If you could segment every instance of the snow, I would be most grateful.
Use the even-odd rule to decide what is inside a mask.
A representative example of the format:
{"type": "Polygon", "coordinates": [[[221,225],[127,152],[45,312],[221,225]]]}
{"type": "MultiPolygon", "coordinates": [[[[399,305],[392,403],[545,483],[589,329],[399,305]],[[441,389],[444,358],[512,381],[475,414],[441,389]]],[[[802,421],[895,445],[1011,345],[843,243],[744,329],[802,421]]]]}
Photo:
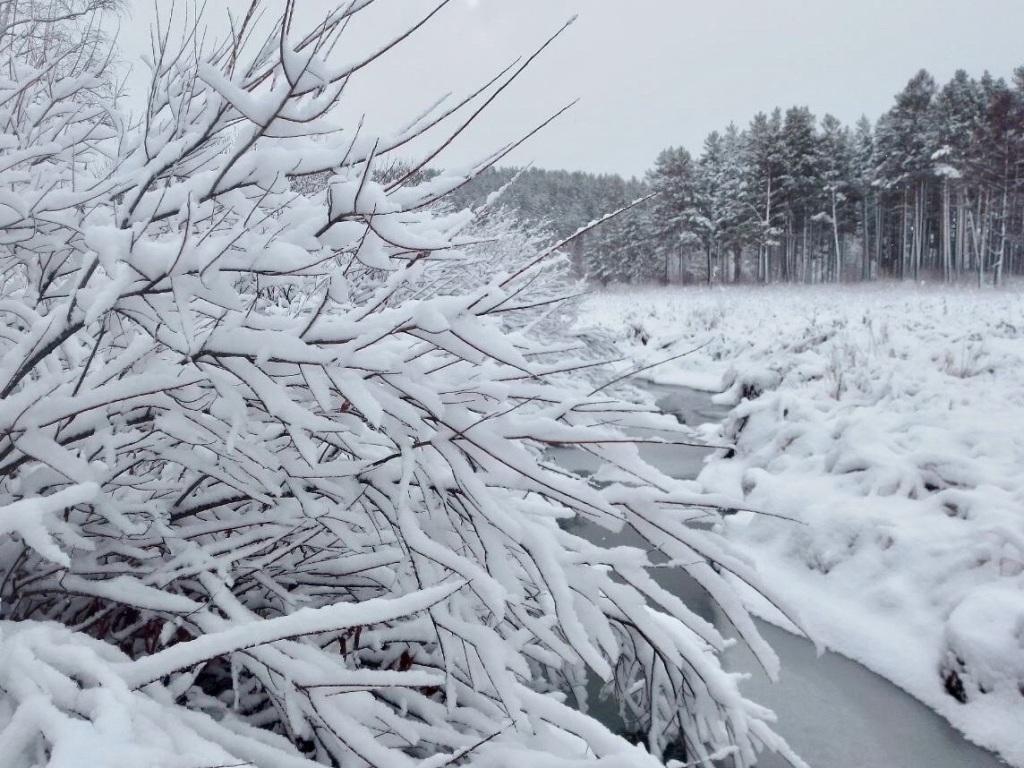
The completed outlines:
{"type": "MultiPolygon", "coordinates": [[[[1015,286],[1002,290],[883,285],[626,291],[599,294],[583,305],[583,320],[618,334],[641,366],[699,347],[689,355],[643,373],[650,380],[722,391],[715,399],[733,407],[724,424],[704,434],[735,445],[734,453],[719,451],[698,478],[705,490],[732,495],[748,508],[773,514],[739,513],[724,528],[730,543],[757,561],[762,579],[799,608],[801,625],[816,639],[885,676],[940,713],[975,742],[999,752],[1010,764],[1024,764],[1024,576],[1024,304],[1015,286]]],[[[788,623],[764,601],[747,599],[753,611],[785,627],[788,623]]]]}
{"type": "Polygon", "coordinates": [[[1024,605],[1019,589],[1009,588],[1005,583],[977,588],[968,594],[952,612],[946,626],[948,654],[947,664],[959,670],[960,676],[968,687],[987,692],[1006,690],[1012,696],[1021,694],[1021,686],[1024,679],[1024,605]]]}
{"type": "Polygon", "coordinates": [[[129,690],[116,673],[116,666],[126,658],[113,646],[51,623],[2,621],[0,627],[0,760],[5,768],[78,768],[82,766],[193,768],[197,766],[229,765],[246,766],[257,763],[238,760],[239,754],[259,752],[260,764],[292,768],[315,768],[316,764],[289,754],[290,744],[284,739],[267,733],[260,748],[256,739],[248,739],[247,750],[239,749],[231,732],[241,724],[217,721],[200,712],[190,712],[169,702],[164,691],[152,696],[129,690]]]}
{"type": "MultiPolygon", "coordinates": [[[[904,549],[908,566],[923,542],[886,526],[895,508],[858,516],[852,501],[884,487],[892,505],[946,484],[944,525],[970,529],[982,517],[1005,551],[1014,552],[1017,444],[995,421],[981,443],[967,425],[948,436],[929,421],[928,450],[906,451],[919,432],[894,425],[895,407],[879,412],[874,440],[886,453],[858,454],[857,422],[823,398],[804,400],[786,388],[822,385],[847,407],[879,380],[845,376],[857,349],[817,353],[832,336],[806,336],[779,368],[766,317],[746,312],[748,346],[738,352],[696,340],[733,319],[712,305],[693,325],[634,335],[673,363],[648,375],[713,390],[739,406],[718,437],[739,452],[710,466],[701,482],[658,470],[627,436],[647,429],[648,443],[679,448],[680,425],[612,392],[627,375],[596,384],[599,336],[565,338],[565,316],[554,298],[569,293],[560,248],[470,212],[439,212],[430,204],[468,178],[449,173],[420,184],[409,173],[385,185],[387,157],[460,106],[418,119],[396,135],[371,135],[340,100],[346,76],[374,63],[386,48],[349,64],[325,61],[358,0],[293,45],[288,12],[264,45],[250,46],[245,18],[235,43],[202,52],[158,42],[144,120],[128,120],[103,88],[86,93],[72,112],[56,102],[88,82],[63,79],[64,64],[31,71],[20,42],[41,59],[89,69],[92,57],[67,57],[75,26],[44,35],[0,37],[0,113],[18,140],[5,151],[0,217],[11,236],[0,251],[0,617],[0,762],[13,768],[92,765],[173,766],[447,765],[652,766],[681,738],[701,766],[727,751],[737,766],[751,766],[768,750],[802,765],[774,729],[774,713],[746,697],[745,676],[721,664],[734,644],[663,583],[666,574],[695,583],[772,678],[780,662],[749,614],[740,588],[750,584],[784,611],[799,591],[772,592],[753,567],[751,541],[807,573],[863,573],[904,549]],[[603,679],[648,741],[636,746],[568,702],[590,673],[603,679]],[[784,508],[821,526],[770,528],[757,518],[724,524],[742,494],[745,507],[784,508]],[[592,479],[554,466],[547,449],[569,446],[603,465],[592,479]],[[629,545],[605,546],[571,529],[578,523],[634,535],[629,545]],[[817,488],[813,504],[778,479],[790,470],[817,488]]],[[[1014,592],[977,592],[997,579],[932,584],[911,572],[949,605],[935,648],[977,707],[1009,692],[996,686],[1018,626],[1001,615],[1014,592]]],[[[945,360],[944,376],[981,376],[1010,352],[972,340],[964,354],[945,360]]],[[[907,601],[927,629],[931,604],[907,601]]],[[[853,577],[841,583],[852,601],[866,592],[853,577]]],[[[495,97],[533,57],[491,91],[495,97]]]]}
{"type": "MultiPolygon", "coordinates": [[[[14,34],[0,38],[0,62],[15,80],[0,82],[0,113],[19,140],[0,179],[20,200],[0,214],[19,217],[0,253],[0,574],[0,744],[2,768],[75,765],[204,766],[369,765],[402,768],[418,763],[657,766],[667,747],[684,738],[696,759],[733,749],[737,766],[752,766],[764,750],[789,754],[769,711],[744,697],[740,676],[720,665],[727,643],[649,573],[688,572],[715,601],[768,671],[778,666],[726,574],[760,585],[747,560],[708,525],[724,501],[649,465],[626,435],[680,427],[671,419],[624,401],[587,378],[601,365],[589,339],[567,338],[565,255],[498,218],[437,210],[428,203],[460,183],[451,173],[421,184],[411,177],[383,184],[389,153],[412,136],[371,136],[341,103],[339,65],[310,59],[335,45],[291,44],[286,16],[264,49],[240,43],[201,56],[191,49],[157,64],[144,120],[129,121],[98,91],[71,114],[51,103],[64,66],[27,72],[14,34]],[[627,703],[647,742],[640,747],[569,705],[569,694],[592,672],[627,703]],[[606,466],[590,480],[554,466],[545,454],[552,445],[572,446],[606,466]],[[568,530],[576,517],[608,530],[628,528],[639,535],[633,545],[605,548],[568,530]],[[93,101],[111,111],[109,132],[89,133],[93,101]],[[348,130],[329,142],[321,140],[333,117],[345,118],[348,130]],[[52,157],[40,161],[21,145],[52,146],[52,157]]],[[[49,37],[62,44],[78,37],[67,30],[49,37]]]]}
{"type": "Polygon", "coordinates": [[[415,593],[392,599],[377,598],[357,603],[342,603],[316,608],[302,608],[286,616],[245,624],[215,633],[208,633],[196,639],[175,645],[130,663],[122,673],[122,677],[133,687],[140,687],[174,672],[190,668],[214,657],[270,643],[283,639],[335,631],[344,628],[392,620],[422,611],[445,599],[465,584],[456,583],[452,585],[430,587],[415,593]]]}
{"type": "Polygon", "coordinates": [[[55,519],[56,514],[64,508],[92,500],[99,492],[98,485],[88,482],[66,488],[48,496],[22,499],[0,506],[0,537],[16,532],[30,546],[44,557],[55,562],[66,565],[70,562],[67,556],[54,541],[50,533],[51,529],[59,527],[55,519]]]}

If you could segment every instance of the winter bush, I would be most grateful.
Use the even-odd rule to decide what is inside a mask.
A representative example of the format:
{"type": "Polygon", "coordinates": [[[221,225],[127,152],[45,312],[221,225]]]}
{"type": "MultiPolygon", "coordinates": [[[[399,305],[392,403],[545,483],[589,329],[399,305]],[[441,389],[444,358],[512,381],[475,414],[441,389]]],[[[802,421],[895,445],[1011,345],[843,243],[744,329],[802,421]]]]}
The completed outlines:
{"type": "Polygon", "coordinates": [[[582,363],[553,351],[532,323],[505,320],[554,298],[534,289],[557,254],[540,251],[505,268],[466,232],[471,216],[433,208],[466,174],[374,181],[374,167],[423,132],[505,87],[522,69],[509,70],[470,99],[423,114],[395,134],[372,136],[340,121],[344,85],[402,39],[361,60],[344,62],[345,32],[370,2],[349,1],[306,32],[295,28],[291,1],[268,32],[255,1],[224,43],[204,44],[199,23],[179,37],[161,28],[154,36],[151,91],[140,123],[129,122],[110,94],[103,58],[46,41],[82,39],[105,2],[2,2],[0,117],[0,605],[0,750],[5,766],[126,765],[224,766],[405,765],[653,765],[668,742],[681,739],[698,764],[724,748],[747,766],[763,746],[786,751],[767,724],[770,714],[744,698],[715,657],[727,641],[649,576],[652,562],[672,561],[704,586],[772,672],[777,664],[725,580],[728,573],[753,582],[756,576],[705,524],[714,502],[643,464],[618,427],[662,422],[644,409],[566,385],[566,373],[582,363]],[[645,746],[631,745],[573,707],[588,672],[612,682],[650,736],[645,746]],[[544,448],[556,441],[593,452],[629,480],[599,488],[546,463],[544,448]],[[561,526],[575,517],[612,530],[630,527],[647,546],[604,548],[561,526]],[[326,189],[305,192],[296,179],[330,172],[326,189]]]}

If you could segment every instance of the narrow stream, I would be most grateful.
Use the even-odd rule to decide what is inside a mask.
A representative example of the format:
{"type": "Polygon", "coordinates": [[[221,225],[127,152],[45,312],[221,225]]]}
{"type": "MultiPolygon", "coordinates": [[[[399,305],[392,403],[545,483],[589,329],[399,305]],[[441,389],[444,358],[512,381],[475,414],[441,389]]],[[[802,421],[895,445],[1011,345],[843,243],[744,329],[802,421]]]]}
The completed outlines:
{"type": "MultiPolygon", "coordinates": [[[[775,728],[813,768],[1005,768],[1005,764],[989,752],[970,743],[943,718],[893,684],[853,661],[830,651],[819,658],[811,642],[759,620],[758,627],[782,661],[781,681],[773,685],[759,668],[749,650],[740,643],[725,655],[727,667],[748,672],[753,676],[742,685],[746,696],[773,709],[780,719],[775,728]]],[[[709,393],[650,384],[645,386],[657,397],[658,408],[691,426],[721,419],[728,410],[711,402],[709,393]]],[[[692,447],[642,445],[640,450],[645,459],[673,478],[696,478],[709,451],[692,447]]],[[[658,569],[655,577],[730,636],[736,634],[700,589],[683,573],[658,569]]],[[[591,713],[613,729],[623,729],[616,702],[597,700],[597,685],[590,690],[591,713]]],[[[569,451],[557,454],[556,459],[570,470],[588,474],[597,468],[569,451]]],[[[766,753],[758,764],[760,768],[778,768],[789,765],[782,758],[766,753]]],[[[615,536],[615,543],[629,543],[627,534],[615,536]]],[[[606,541],[609,534],[601,532],[597,537],[606,541]]]]}

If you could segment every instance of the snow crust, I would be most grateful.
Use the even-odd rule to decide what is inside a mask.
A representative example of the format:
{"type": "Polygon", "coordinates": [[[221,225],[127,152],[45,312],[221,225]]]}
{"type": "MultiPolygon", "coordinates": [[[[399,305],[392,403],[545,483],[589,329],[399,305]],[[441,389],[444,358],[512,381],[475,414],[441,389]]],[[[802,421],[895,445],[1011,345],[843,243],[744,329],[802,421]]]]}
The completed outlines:
{"type": "MultiPolygon", "coordinates": [[[[762,579],[799,608],[802,626],[817,640],[880,673],[940,713],[975,742],[998,752],[1013,765],[1024,765],[1024,489],[1024,305],[1017,285],[1004,290],[899,286],[805,288],[670,289],[601,294],[583,305],[585,320],[618,333],[644,365],[699,347],[689,355],[645,372],[651,380],[720,391],[715,400],[734,406],[724,424],[704,432],[736,447],[712,456],[699,479],[705,490],[737,496],[751,510],[730,518],[723,528],[731,543],[759,562],[762,579]]],[[[752,610],[793,631],[797,629],[762,600],[749,599],[752,610]]]]}

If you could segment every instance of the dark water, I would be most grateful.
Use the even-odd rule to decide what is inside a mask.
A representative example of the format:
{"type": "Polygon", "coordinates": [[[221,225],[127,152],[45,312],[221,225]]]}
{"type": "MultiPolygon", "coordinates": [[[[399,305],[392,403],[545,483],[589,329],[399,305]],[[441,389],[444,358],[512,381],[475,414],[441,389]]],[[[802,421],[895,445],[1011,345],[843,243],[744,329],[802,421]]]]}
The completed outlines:
{"type": "MultiPolygon", "coordinates": [[[[781,680],[773,685],[765,676],[747,648],[739,643],[724,656],[727,668],[750,673],[751,678],[742,685],[746,696],[773,709],[780,719],[775,728],[813,768],[1005,768],[1005,764],[989,752],[971,744],[944,719],[893,684],[855,662],[832,652],[819,657],[810,642],[762,621],[757,626],[783,662],[781,680]]],[[[647,385],[658,399],[658,406],[690,426],[723,418],[727,409],[712,404],[709,394],[689,389],[647,385]]],[[[641,446],[642,455],[669,476],[680,478],[695,478],[710,450],[683,446],[641,446]]],[[[683,598],[691,608],[713,622],[728,636],[736,634],[699,587],[683,573],[657,568],[652,574],[661,584],[683,598]]],[[[599,685],[594,683],[588,692],[591,713],[611,728],[621,731],[624,727],[615,702],[599,699],[599,685]]],[[[630,533],[614,535],[594,529],[593,538],[611,544],[630,544],[630,533]]],[[[557,457],[567,468],[588,473],[597,466],[579,466],[578,456],[568,452],[557,457]]],[[[758,764],[760,768],[776,768],[789,765],[784,759],[766,753],[758,764]]]]}

